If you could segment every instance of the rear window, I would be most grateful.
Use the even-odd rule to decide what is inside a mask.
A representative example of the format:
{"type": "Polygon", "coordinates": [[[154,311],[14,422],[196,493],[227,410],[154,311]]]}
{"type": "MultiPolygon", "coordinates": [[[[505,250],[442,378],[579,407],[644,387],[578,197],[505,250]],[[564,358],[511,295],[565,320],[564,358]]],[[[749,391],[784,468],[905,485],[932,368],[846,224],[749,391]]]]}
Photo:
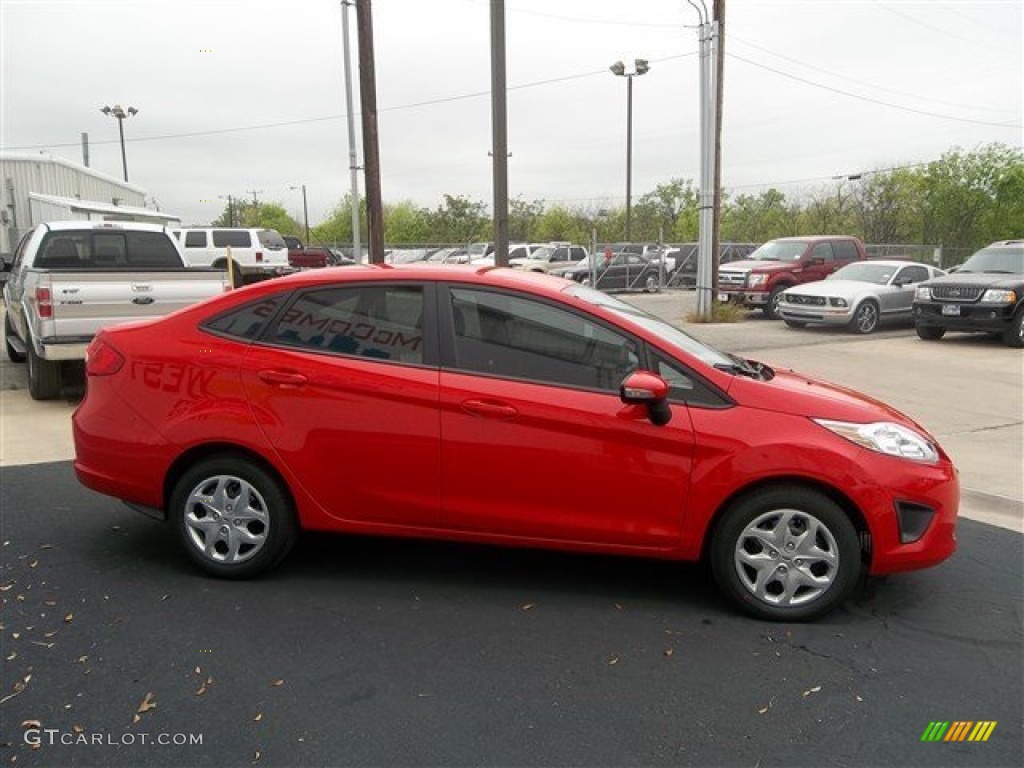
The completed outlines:
{"type": "Polygon", "coordinates": [[[213,244],[216,247],[238,247],[247,248],[252,247],[251,237],[249,232],[245,230],[213,230],[212,234],[213,244]]]}
{"type": "Polygon", "coordinates": [[[262,246],[271,250],[284,249],[288,247],[281,235],[275,230],[260,230],[257,234],[259,241],[262,246]]]}
{"type": "Polygon", "coordinates": [[[95,269],[168,269],[183,268],[182,260],[172,240],[163,232],[117,231],[88,231],[51,231],[43,240],[35,266],[48,269],[88,270],[95,269]]]}

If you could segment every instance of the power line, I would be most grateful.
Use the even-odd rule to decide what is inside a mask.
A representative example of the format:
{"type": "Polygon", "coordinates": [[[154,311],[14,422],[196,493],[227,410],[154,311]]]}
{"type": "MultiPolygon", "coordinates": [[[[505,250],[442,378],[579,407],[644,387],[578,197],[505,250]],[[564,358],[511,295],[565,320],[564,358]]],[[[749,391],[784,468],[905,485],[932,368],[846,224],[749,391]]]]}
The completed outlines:
{"type": "MultiPolygon", "coordinates": [[[[285,127],[345,119],[347,114],[341,114],[218,129],[152,136],[127,138],[125,143],[135,143],[226,134],[254,130],[285,127]]],[[[487,90],[379,108],[377,112],[399,111],[489,96],[491,90],[487,90]]],[[[592,77],[606,75],[607,69],[598,70],[535,81],[507,87],[506,91],[517,91],[547,85],[592,77]]],[[[12,147],[6,147],[6,151],[16,151],[51,148],[79,147],[80,141],[64,143],[45,143],[12,147]]],[[[698,52],[692,51],[686,53],[673,55],[650,60],[654,62],[664,62],[696,56],[698,52]]],[[[118,144],[119,140],[100,140],[91,142],[92,145],[118,144]]]]}
{"type": "Polygon", "coordinates": [[[865,96],[826,85],[759,63],[731,53],[726,52],[728,57],[774,73],[787,78],[818,88],[863,101],[891,108],[916,114],[965,123],[1010,128],[1022,128],[1020,123],[1005,123],[970,119],[916,109],[865,96]]]}
{"type": "Polygon", "coordinates": [[[825,74],[875,89],[928,102],[950,106],[961,107],[967,109],[994,112],[1005,112],[1008,110],[987,106],[979,106],[933,99],[893,89],[880,85],[841,74],[797,59],[783,54],[778,53],[764,47],[739,38],[728,32],[726,39],[755,49],[776,57],[825,74]]]}

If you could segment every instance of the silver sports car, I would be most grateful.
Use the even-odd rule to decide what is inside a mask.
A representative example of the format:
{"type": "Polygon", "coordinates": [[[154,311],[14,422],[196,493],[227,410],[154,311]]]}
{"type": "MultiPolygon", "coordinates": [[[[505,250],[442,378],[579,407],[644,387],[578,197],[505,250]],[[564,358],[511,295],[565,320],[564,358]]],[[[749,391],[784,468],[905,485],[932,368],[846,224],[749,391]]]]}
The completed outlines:
{"type": "Polygon", "coordinates": [[[811,324],[845,326],[854,332],[864,334],[872,333],[881,322],[893,320],[912,321],[911,307],[917,284],[945,273],[938,268],[906,260],[869,260],[852,263],[838,270],[824,280],[793,287],[783,293],[778,307],[780,315],[788,326],[798,328],[811,324]]]}

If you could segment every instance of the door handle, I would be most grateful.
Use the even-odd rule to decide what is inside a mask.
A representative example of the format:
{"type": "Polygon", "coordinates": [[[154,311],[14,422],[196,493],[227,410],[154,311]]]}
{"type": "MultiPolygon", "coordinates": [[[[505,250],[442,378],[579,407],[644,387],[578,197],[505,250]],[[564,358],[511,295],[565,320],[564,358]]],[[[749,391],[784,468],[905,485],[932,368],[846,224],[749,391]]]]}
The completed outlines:
{"type": "Polygon", "coordinates": [[[266,383],[284,388],[297,388],[306,384],[308,380],[306,376],[296,372],[273,370],[260,370],[258,376],[260,380],[266,383]]]}
{"type": "Polygon", "coordinates": [[[465,400],[461,405],[464,411],[472,415],[491,418],[510,419],[516,417],[518,413],[517,409],[509,405],[500,402],[479,400],[465,400]]]}

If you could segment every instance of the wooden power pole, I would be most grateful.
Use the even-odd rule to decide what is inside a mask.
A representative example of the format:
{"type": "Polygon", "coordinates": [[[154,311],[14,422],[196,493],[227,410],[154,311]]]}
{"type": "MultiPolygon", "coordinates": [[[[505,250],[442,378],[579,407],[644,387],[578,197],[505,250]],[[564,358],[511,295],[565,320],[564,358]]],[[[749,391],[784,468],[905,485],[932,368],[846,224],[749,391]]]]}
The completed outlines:
{"type": "Polygon", "coordinates": [[[362,114],[364,168],[366,195],[370,263],[384,264],[383,220],[382,197],[380,180],[379,139],[378,135],[371,0],[356,0],[361,110],[362,114]]]}
{"type": "Polygon", "coordinates": [[[717,35],[716,76],[715,111],[715,154],[712,244],[712,259],[711,284],[713,289],[712,300],[717,301],[717,292],[720,255],[720,232],[722,199],[721,164],[722,146],[721,141],[723,106],[724,56],[725,28],[725,10],[726,0],[714,0],[713,13],[718,25],[717,35]]]}

